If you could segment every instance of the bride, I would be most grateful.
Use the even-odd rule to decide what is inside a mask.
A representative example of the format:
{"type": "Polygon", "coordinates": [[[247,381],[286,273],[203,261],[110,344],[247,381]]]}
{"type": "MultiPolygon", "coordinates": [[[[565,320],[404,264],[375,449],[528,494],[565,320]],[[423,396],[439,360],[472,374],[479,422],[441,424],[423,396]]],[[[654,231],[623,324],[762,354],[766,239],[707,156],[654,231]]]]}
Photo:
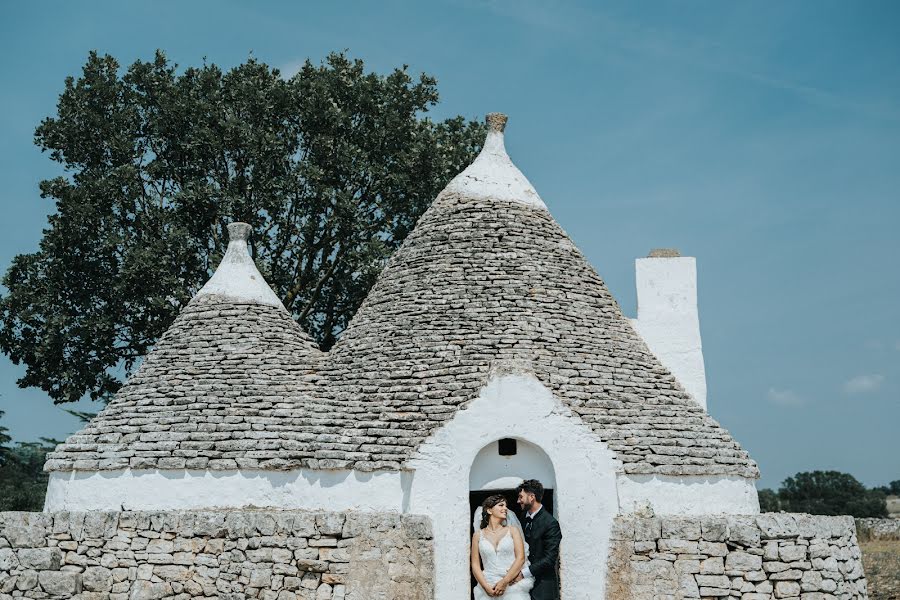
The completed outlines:
{"type": "Polygon", "coordinates": [[[471,567],[473,574],[479,585],[474,588],[474,599],[479,600],[501,596],[510,600],[530,600],[530,591],[534,583],[532,578],[521,579],[520,574],[526,563],[527,550],[521,527],[514,513],[508,510],[505,498],[501,495],[495,495],[486,499],[480,508],[475,512],[475,532],[472,539],[471,552],[471,567]]]}

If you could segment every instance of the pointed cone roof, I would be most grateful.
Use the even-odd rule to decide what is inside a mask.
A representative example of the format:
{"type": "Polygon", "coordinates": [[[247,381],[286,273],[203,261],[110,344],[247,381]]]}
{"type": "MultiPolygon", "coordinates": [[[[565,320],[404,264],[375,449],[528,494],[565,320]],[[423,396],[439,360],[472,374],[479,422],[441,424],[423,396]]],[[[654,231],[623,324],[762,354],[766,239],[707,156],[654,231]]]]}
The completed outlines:
{"type": "Polygon", "coordinates": [[[479,394],[492,372],[508,370],[531,372],[577,415],[610,447],[628,474],[759,476],[756,464],[718,423],[696,404],[638,336],[601,279],[550,214],[532,186],[506,155],[503,142],[504,115],[490,114],[487,140],[479,157],[440,194],[390,261],[347,329],[331,351],[327,367],[331,396],[354,417],[341,432],[351,450],[341,456],[358,468],[385,468],[401,466],[423,440],[479,394]]]}
{"type": "Polygon", "coordinates": [[[307,393],[322,355],[307,334],[300,328],[257,270],[247,248],[250,226],[241,222],[229,224],[230,240],[226,254],[212,278],[187,305],[111,402],[81,431],[65,440],[48,458],[46,470],[173,469],[293,468],[308,464],[313,455],[303,424],[315,421],[316,410],[307,393]]]}

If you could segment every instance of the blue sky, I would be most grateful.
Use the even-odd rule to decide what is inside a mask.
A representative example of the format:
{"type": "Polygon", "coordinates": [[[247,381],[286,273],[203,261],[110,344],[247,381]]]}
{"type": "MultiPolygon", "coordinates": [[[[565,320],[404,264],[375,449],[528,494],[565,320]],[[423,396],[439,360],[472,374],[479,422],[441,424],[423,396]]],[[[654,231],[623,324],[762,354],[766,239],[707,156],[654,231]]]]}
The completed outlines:
{"type": "MultiPolygon", "coordinates": [[[[37,183],[58,170],[32,143],[33,130],[42,118],[52,114],[66,75],[77,75],[91,48],[116,56],[122,64],[150,58],[158,47],[181,65],[198,65],[204,58],[228,68],[252,56],[289,72],[308,57],[318,61],[330,51],[345,49],[382,73],[400,64],[437,76],[442,99],[433,115],[478,117],[492,110],[510,114],[506,146],[555,216],[602,275],[628,315],[635,315],[634,260],[654,247],[675,247],[698,260],[700,314],[708,378],[710,410],[760,462],[763,488],[801,470],[836,469],[852,473],[871,486],[900,478],[900,234],[900,4],[889,2],[701,2],[609,3],[458,0],[426,3],[404,2],[40,2],[8,4],[0,21],[0,203],[0,264],[5,271],[14,254],[35,251],[52,205],[39,197],[37,183]]],[[[17,440],[65,436],[79,425],[38,390],[20,390],[13,383],[22,371],[0,356],[0,410],[7,411],[3,421],[17,440]]]]}

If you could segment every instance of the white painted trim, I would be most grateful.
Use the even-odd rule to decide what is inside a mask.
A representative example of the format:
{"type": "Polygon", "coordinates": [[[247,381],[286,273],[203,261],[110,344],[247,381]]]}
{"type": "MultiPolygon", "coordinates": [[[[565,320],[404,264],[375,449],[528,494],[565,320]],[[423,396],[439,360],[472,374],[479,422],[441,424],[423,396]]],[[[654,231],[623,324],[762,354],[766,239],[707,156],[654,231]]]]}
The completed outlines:
{"type": "Polygon", "coordinates": [[[258,270],[250,254],[246,240],[249,233],[249,225],[233,222],[228,228],[232,235],[224,257],[211,278],[196,295],[199,296],[221,296],[235,301],[269,305],[284,308],[282,302],[270,287],[258,270]]]}
{"type": "MultiPolygon", "coordinates": [[[[556,483],[555,508],[564,536],[561,552],[562,596],[568,600],[603,599],[606,579],[606,560],[612,523],[618,511],[615,472],[621,465],[591,430],[532,375],[506,375],[491,379],[475,399],[421,445],[409,465],[415,469],[412,479],[410,513],[430,515],[433,521],[435,564],[435,600],[458,600],[469,585],[469,505],[468,500],[470,468],[481,450],[496,439],[510,437],[526,440],[545,452],[555,469],[556,483]]],[[[522,472],[519,477],[532,475],[522,472]]]]}
{"type": "Polygon", "coordinates": [[[92,472],[54,472],[50,474],[44,511],[124,510],[177,510],[219,508],[264,508],[381,511],[401,511],[406,503],[405,483],[410,474],[398,472],[318,471],[304,470],[287,472],[251,470],[236,471],[181,470],[177,471],[143,470],[123,470],[92,472]]]}
{"type": "Polygon", "coordinates": [[[734,476],[682,477],[655,475],[629,475],[619,474],[617,483],[621,513],[646,512],[649,508],[654,514],[669,515],[753,514],[760,513],[757,491],[754,480],[734,476]]]}

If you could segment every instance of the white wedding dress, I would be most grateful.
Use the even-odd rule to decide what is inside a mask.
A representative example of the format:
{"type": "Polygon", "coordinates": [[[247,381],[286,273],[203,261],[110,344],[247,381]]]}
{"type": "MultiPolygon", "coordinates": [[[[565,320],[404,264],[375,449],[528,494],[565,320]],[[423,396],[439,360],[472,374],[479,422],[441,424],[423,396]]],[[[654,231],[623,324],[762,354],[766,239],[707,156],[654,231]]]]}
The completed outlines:
{"type": "MultiPolygon", "coordinates": [[[[496,548],[479,532],[478,546],[485,578],[492,585],[504,577],[515,560],[515,549],[510,527],[506,534],[501,538],[496,548]]],[[[499,597],[505,600],[530,600],[530,591],[535,583],[533,578],[525,578],[517,583],[509,585],[503,595],[499,597]]],[[[480,585],[476,585],[474,592],[474,600],[487,600],[491,598],[480,585]]]]}

